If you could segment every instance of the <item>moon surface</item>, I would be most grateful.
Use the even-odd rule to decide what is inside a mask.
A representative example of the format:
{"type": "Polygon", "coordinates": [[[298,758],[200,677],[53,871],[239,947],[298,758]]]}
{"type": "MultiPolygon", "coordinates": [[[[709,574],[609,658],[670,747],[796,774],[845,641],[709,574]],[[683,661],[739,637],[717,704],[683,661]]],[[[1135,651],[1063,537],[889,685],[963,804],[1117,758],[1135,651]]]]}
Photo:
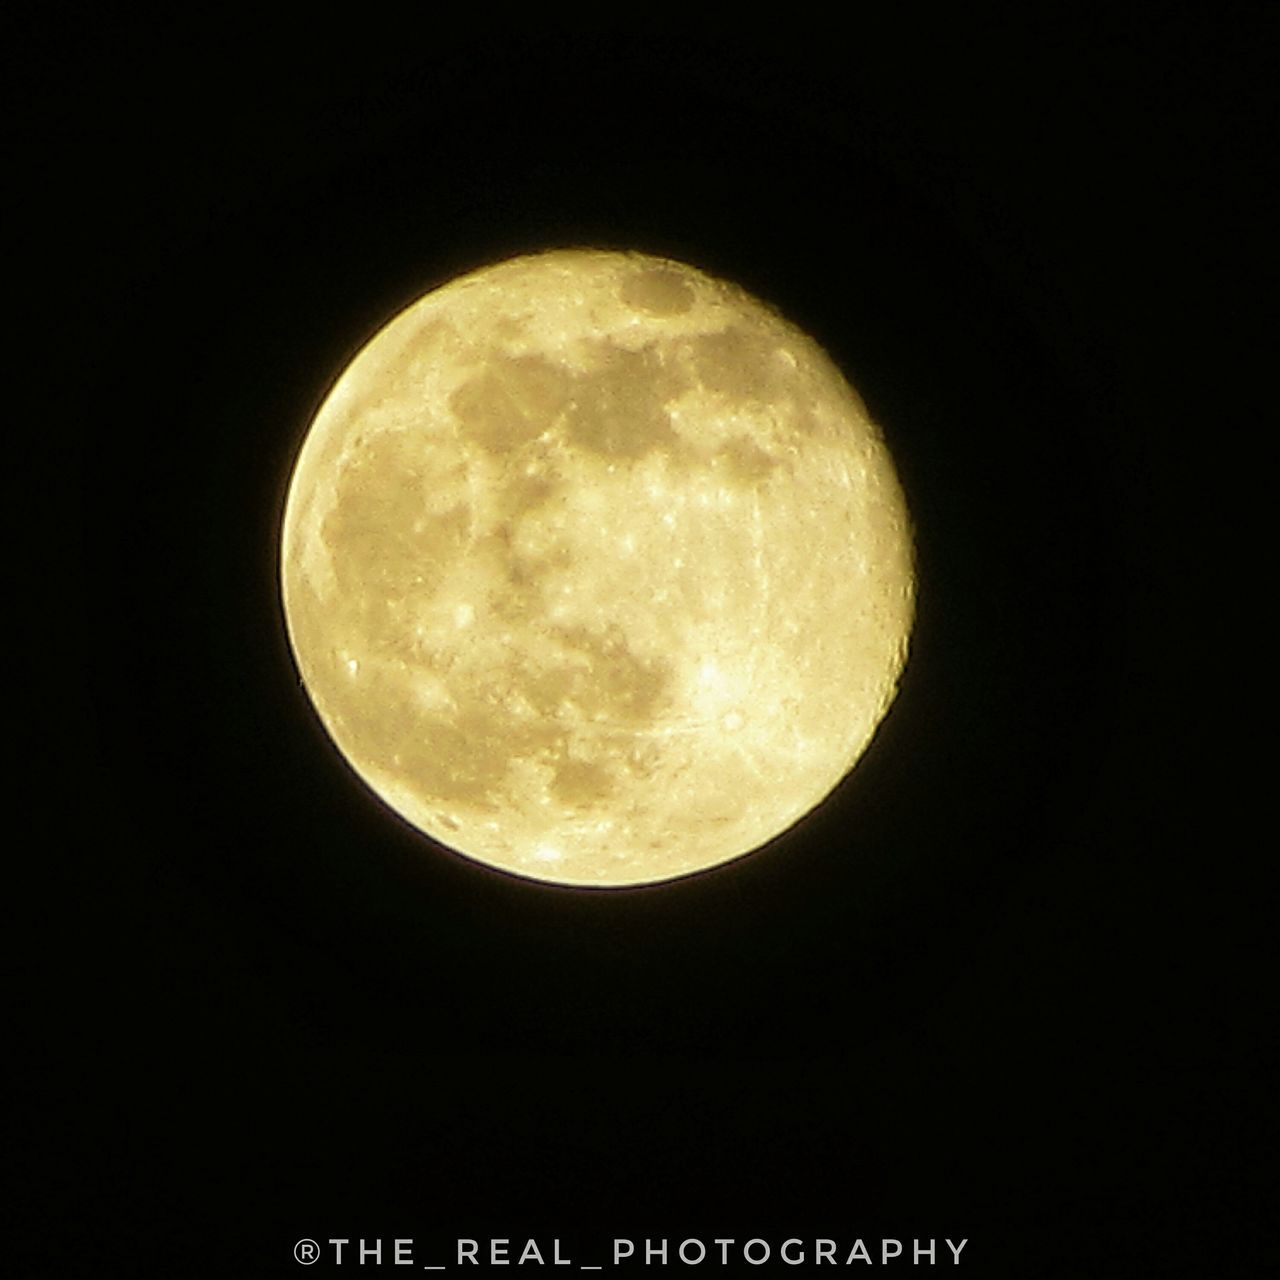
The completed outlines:
{"type": "Polygon", "coordinates": [[[855,764],[891,703],[905,662],[915,602],[909,514],[887,448],[856,393],[816,342],[739,288],[681,263],[644,254],[578,249],[519,257],[459,277],[401,311],[358,352],[321,405],[298,454],[285,505],[280,564],[285,621],[303,684],[328,734],[361,780],[415,828],[455,851],[508,873],[572,886],[622,886],[662,881],[727,862],[770,841],[822,801],[855,764]]]}

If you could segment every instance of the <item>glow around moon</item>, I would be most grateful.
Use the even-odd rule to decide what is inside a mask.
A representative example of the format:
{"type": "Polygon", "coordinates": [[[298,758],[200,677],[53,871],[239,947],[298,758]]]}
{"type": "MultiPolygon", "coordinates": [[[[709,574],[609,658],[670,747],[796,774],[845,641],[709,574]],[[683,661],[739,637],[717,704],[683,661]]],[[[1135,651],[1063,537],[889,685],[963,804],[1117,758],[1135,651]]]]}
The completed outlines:
{"type": "Polygon", "coordinates": [[[738,288],[669,259],[569,249],[511,260],[449,282],[389,321],[344,370],[313,421],[293,470],[282,529],[281,576],[287,628],[307,693],[334,743],[365,784],[417,829],[458,852],[507,872],[570,885],[619,886],[664,880],[723,863],[766,843],[823,800],[859,759],[891,702],[905,661],[915,599],[909,519],[889,454],[857,395],[814,341],[738,288]]]}

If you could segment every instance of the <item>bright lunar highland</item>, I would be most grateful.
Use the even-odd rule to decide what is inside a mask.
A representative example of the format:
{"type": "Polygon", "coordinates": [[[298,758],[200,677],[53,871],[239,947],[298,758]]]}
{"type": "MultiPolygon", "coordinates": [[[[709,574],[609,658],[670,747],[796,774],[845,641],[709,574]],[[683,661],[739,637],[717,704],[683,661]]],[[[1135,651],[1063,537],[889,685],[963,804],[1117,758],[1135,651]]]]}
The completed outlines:
{"type": "Polygon", "coordinates": [[[417,829],[470,859],[526,877],[577,886],[626,886],[669,879],[729,861],[768,842],[821,802],[857,762],[890,704],[906,659],[915,597],[909,517],[888,451],[855,392],[817,343],[740,288],[673,261],[632,253],[564,249],[510,260],[451,281],[397,314],[352,360],[321,405],[298,454],[285,505],[281,550],[282,597],[291,644],[306,691],[335,745],[366,785],[417,829]]]}

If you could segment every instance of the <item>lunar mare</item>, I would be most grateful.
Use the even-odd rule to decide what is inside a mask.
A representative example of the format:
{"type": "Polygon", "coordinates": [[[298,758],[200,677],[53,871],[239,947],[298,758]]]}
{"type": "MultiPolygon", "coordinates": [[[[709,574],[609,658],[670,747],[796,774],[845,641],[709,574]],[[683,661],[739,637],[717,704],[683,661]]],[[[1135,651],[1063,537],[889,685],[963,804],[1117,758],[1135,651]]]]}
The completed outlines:
{"type": "Polygon", "coordinates": [[[402,310],[360,351],[336,382],[306,433],[289,486],[281,540],[281,581],[288,634],[305,688],[331,739],[362,780],[413,826],[457,852],[510,873],[571,885],[618,886],[665,880],[731,860],[768,842],[824,799],[858,760],[891,702],[905,662],[915,597],[909,517],[888,451],[855,392],[814,341],[739,288],[680,263],[632,253],[566,249],[510,260],[457,279],[402,310]]]}

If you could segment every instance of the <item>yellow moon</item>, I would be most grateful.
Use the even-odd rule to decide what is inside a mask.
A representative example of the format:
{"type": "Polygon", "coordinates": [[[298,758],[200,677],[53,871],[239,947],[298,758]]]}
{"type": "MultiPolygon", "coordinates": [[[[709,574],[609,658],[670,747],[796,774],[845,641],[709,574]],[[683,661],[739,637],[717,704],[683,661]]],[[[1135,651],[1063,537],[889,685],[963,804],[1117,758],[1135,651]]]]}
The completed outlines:
{"type": "Polygon", "coordinates": [[[905,662],[914,606],[913,552],[907,508],[888,451],[858,396],[817,343],[740,288],[678,262],[635,253],[573,249],[515,258],[453,280],[400,312],[353,358],[320,407],[296,458],[283,517],[280,570],[287,631],[305,688],[328,734],[361,780],[416,829],[469,858],[524,877],[576,886],[623,886],[662,881],[727,862],[767,843],[821,802],[857,762],[890,704],[905,662]]]}

